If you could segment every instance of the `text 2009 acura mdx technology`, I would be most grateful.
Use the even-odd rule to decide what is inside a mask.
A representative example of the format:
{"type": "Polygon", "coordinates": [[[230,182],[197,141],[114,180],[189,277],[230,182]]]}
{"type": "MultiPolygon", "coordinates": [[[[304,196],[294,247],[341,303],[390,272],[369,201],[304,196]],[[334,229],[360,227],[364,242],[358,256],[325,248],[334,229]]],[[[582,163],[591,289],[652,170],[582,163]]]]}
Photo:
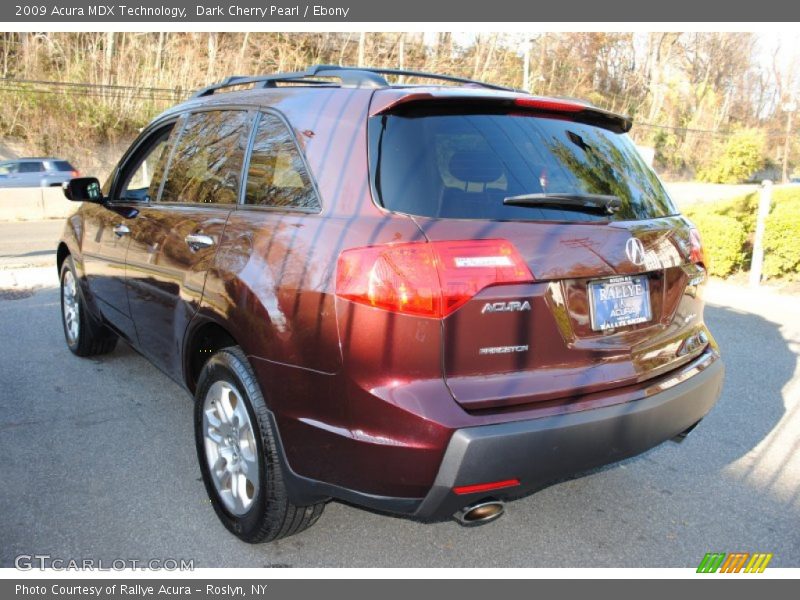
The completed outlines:
{"type": "Polygon", "coordinates": [[[103,188],[92,178],[72,179],[64,193],[84,203],[68,221],[58,252],[64,329],[69,348],[80,357],[110,352],[119,336],[195,395],[196,445],[204,481],[217,515],[231,532],[248,542],[275,540],[313,525],[329,498],[427,521],[454,516],[465,524],[486,522],[502,514],[504,500],[534,491],[556,480],[636,454],[689,431],[708,413],[719,394],[724,371],[717,347],[703,321],[704,260],[698,233],[679,212],[626,135],[631,121],[578,101],[535,97],[504,88],[437,75],[425,77],[455,85],[388,85],[384,77],[394,71],[318,66],[304,72],[225,80],[156,118],[131,146],[103,188]]]}

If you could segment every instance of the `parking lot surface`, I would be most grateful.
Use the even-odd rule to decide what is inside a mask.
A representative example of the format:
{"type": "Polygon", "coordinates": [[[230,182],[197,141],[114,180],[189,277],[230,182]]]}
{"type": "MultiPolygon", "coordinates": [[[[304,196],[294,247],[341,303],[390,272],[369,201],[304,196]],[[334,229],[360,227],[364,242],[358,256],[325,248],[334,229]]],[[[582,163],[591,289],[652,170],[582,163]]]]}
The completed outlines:
{"type": "Polygon", "coordinates": [[[20,267],[46,265],[51,266],[54,262],[59,238],[64,228],[65,220],[56,220],[9,222],[0,222],[0,269],[15,267],[20,267]]]}
{"type": "Polygon", "coordinates": [[[252,546],[238,541],[222,527],[208,502],[195,458],[191,397],[123,343],[109,356],[89,360],[72,357],[63,342],[57,292],[53,286],[28,294],[0,295],[0,450],[3,483],[0,487],[0,566],[11,566],[18,554],[48,554],[57,558],[134,559],[192,558],[196,567],[330,566],[345,567],[696,567],[706,552],[774,552],[771,566],[800,566],[800,372],[800,298],[746,290],[718,284],[710,288],[706,319],[722,348],[728,370],[723,395],[717,407],[682,445],[668,443],[643,455],[555,486],[507,505],[507,514],[491,525],[465,529],[452,522],[426,525],[361,510],[336,502],[330,503],[317,525],[302,534],[272,544],[252,546]]]}

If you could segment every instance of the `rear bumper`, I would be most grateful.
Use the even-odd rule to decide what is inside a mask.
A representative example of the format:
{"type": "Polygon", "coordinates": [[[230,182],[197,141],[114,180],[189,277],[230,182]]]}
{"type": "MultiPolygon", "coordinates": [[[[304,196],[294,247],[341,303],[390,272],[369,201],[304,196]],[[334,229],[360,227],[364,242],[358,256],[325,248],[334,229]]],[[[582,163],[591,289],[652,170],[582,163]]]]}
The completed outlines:
{"type": "Polygon", "coordinates": [[[432,488],[412,514],[420,520],[437,520],[449,517],[462,507],[489,497],[499,499],[523,495],[541,488],[557,480],[603,465],[639,454],[672,438],[693,426],[707,414],[720,396],[724,371],[723,362],[717,359],[697,374],[674,386],[635,401],[586,411],[531,420],[459,429],[453,433],[432,488]],[[521,485],[496,491],[459,495],[452,491],[453,487],[518,478],[521,485]]]}

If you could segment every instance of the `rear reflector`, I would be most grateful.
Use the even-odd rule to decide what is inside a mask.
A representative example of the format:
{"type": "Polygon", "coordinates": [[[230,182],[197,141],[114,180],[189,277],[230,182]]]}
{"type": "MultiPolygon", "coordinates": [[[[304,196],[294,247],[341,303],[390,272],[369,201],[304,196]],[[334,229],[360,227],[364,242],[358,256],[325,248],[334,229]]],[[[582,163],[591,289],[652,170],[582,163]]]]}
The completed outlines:
{"type": "Polygon", "coordinates": [[[512,487],[520,485],[520,479],[509,479],[500,481],[462,486],[452,488],[454,493],[458,495],[462,495],[495,490],[503,488],[512,487]]]}
{"type": "Polygon", "coordinates": [[[437,318],[442,318],[452,313],[485,288],[492,285],[533,282],[533,275],[513,244],[505,240],[469,240],[461,241],[416,242],[356,248],[342,252],[338,261],[336,284],[336,295],[347,300],[395,312],[437,318]]]}

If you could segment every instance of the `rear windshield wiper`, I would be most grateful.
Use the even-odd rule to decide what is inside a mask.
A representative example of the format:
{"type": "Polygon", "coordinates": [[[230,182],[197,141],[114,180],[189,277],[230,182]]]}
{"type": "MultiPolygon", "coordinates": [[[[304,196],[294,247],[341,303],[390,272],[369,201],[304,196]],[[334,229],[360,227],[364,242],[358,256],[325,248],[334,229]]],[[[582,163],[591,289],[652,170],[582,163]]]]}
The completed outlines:
{"type": "Polygon", "coordinates": [[[548,207],[566,210],[597,212],[612,214],[618,211],[622,207],[622,202],[619,197],[610,195],[575,193],[531,193],[508,197],[503,200],[504,205],[535,207],[548,207]]]}

